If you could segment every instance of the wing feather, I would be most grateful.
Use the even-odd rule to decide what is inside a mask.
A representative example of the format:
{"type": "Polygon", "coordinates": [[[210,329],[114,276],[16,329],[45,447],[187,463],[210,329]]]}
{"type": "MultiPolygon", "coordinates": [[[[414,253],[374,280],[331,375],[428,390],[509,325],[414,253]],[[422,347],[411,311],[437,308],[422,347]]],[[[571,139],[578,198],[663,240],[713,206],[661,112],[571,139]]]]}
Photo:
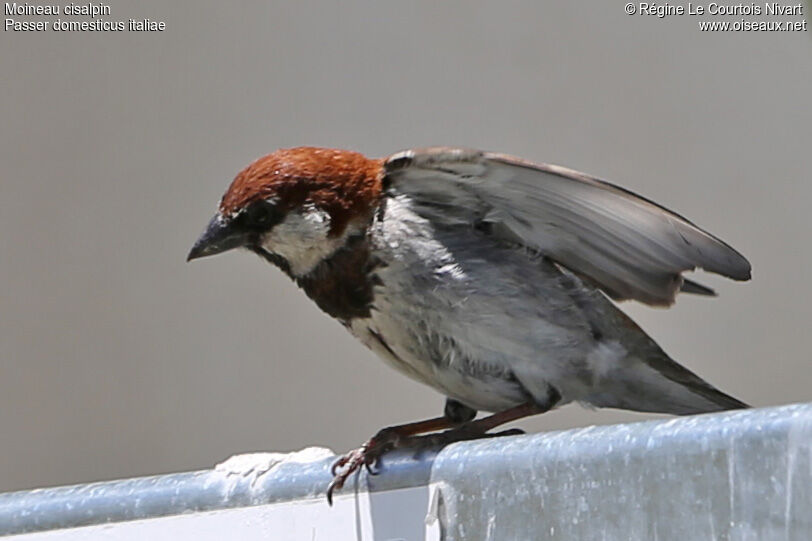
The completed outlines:
{"type": "Polygon", "coordinates": [[[683,281],[681,273],[699,268],[737,280],[750,279],[750,264],[744,257],[727,244],[674,212],[618,186],[564,167],[533,163],[502,154],[444,147],[403,151],[388,158],[385,164],[387,190],[391,193],[408,195],[414,202],[418,211],[437,223],[472,226],[487,222],[495,235],[539,251],[572,271],[588,278],[616,299],[635,299],[652,305],[670,305],[679,290],[708,294],[692,283],[683,281]]]}

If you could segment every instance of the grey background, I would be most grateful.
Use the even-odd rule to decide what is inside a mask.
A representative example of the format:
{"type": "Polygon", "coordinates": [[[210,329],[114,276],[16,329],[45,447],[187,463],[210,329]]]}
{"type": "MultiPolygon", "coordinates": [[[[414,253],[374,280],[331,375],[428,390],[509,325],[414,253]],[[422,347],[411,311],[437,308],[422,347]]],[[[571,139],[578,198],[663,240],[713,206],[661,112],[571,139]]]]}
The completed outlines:
{"type": "MultiPolygon", "coordinates": [[[[306,144],[350,148],[378,157],[411,146],[450,144],[497,150],[536,160],[563,164],[610,179],[675,209],[733,244],[753,262],[755,280],[743,285],[703,276],[721,295],[717,300],[685,296],[669,311],[628,304],[625,309],[676,358],[723,389],[758,406],[809,400],[812,365],[806,345],[811,320],[809,178],[812,72],[810,33],[700,33],[695,18],[626,16],[621,2],[232,3],[209,1],[112,3],[112,19],[149,18],[167,21],[164,33],[0,33],[0,166],[0,491],[206,467],[234,453],[256,450],[291,450],[315,443],[342,450],[356,445],[382,426],[436,415],[444,404],[441,396],[389,370],[317,308],[285,276],[249,254],[230,254],[187,266],[185,256],[233,175],[253,159],[276,148],[306,144]]],[[[520,424],[533,431],[642,419],[644,415],[569,407],[520,424]]]]}

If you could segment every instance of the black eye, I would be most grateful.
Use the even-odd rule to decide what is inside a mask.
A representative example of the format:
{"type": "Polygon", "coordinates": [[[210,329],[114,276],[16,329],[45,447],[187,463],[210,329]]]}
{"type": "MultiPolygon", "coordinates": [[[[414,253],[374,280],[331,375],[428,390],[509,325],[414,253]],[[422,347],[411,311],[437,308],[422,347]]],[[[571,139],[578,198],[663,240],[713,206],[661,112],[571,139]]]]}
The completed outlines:
{"type": "Polygon", "coordinates": [[[269,228],[280,221],[280,217],[276,207],[266,201],[261,201],[252,204],[246,210],[243,217],[245,225],[251,229],[264,230],[269,228]]]}

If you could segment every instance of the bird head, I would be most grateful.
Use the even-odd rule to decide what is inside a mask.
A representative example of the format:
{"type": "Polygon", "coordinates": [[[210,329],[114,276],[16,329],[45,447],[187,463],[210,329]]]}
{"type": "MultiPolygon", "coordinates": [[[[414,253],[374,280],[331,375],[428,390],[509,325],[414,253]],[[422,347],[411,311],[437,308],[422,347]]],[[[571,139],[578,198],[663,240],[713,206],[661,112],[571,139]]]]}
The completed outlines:
{"type": "Polygon", "coordinates": [[[278,150],[253,162],[236,176],[222,198],[217,212],[191,250],[187,260],[218,254],[236,248],[247,248],[282,268],[294,277],[304,276],[344,245],[348,237],[364,230],[372,217],[381,197],[382,161],[367,158],[359,153],[341,150],[306,147],[278,150]]]}

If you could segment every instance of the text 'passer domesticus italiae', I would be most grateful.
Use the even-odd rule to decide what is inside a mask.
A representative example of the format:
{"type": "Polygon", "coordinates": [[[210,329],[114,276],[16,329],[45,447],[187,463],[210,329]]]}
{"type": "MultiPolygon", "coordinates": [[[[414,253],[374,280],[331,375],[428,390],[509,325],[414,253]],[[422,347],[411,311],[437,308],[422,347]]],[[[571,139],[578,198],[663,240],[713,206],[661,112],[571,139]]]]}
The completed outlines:
{"type": "Polygon", "coordinates": [[[191,260],[237,248],[249,249],[290,276],[321,309],[336,319],[391,367],[447,396],[443,417],[383,429],[361,447],[336,461],[327,499],[361,466],[372,467],[384,451],[403,446],[434,445],[480,437],[498,425],[575,401],[593,406],[684,415],[747,407],[675,362],[610,300],[633,299],[651,305],[670,306],[679,292],[714,295],[711,289],[683,278],[680,273],[698,268],[737,280],[750,279],[750,263],[732,247],[675,213],[619,187],[564,167],[533,163],[502,154],[443,147],[408,150],[380,160],[343,150],[304,147],[276,151],[256,161],[238,174],[222,198],[218,211],[187,257],[191,260]],[[475,421],[478,410],[494,413],[475,421]]]}

